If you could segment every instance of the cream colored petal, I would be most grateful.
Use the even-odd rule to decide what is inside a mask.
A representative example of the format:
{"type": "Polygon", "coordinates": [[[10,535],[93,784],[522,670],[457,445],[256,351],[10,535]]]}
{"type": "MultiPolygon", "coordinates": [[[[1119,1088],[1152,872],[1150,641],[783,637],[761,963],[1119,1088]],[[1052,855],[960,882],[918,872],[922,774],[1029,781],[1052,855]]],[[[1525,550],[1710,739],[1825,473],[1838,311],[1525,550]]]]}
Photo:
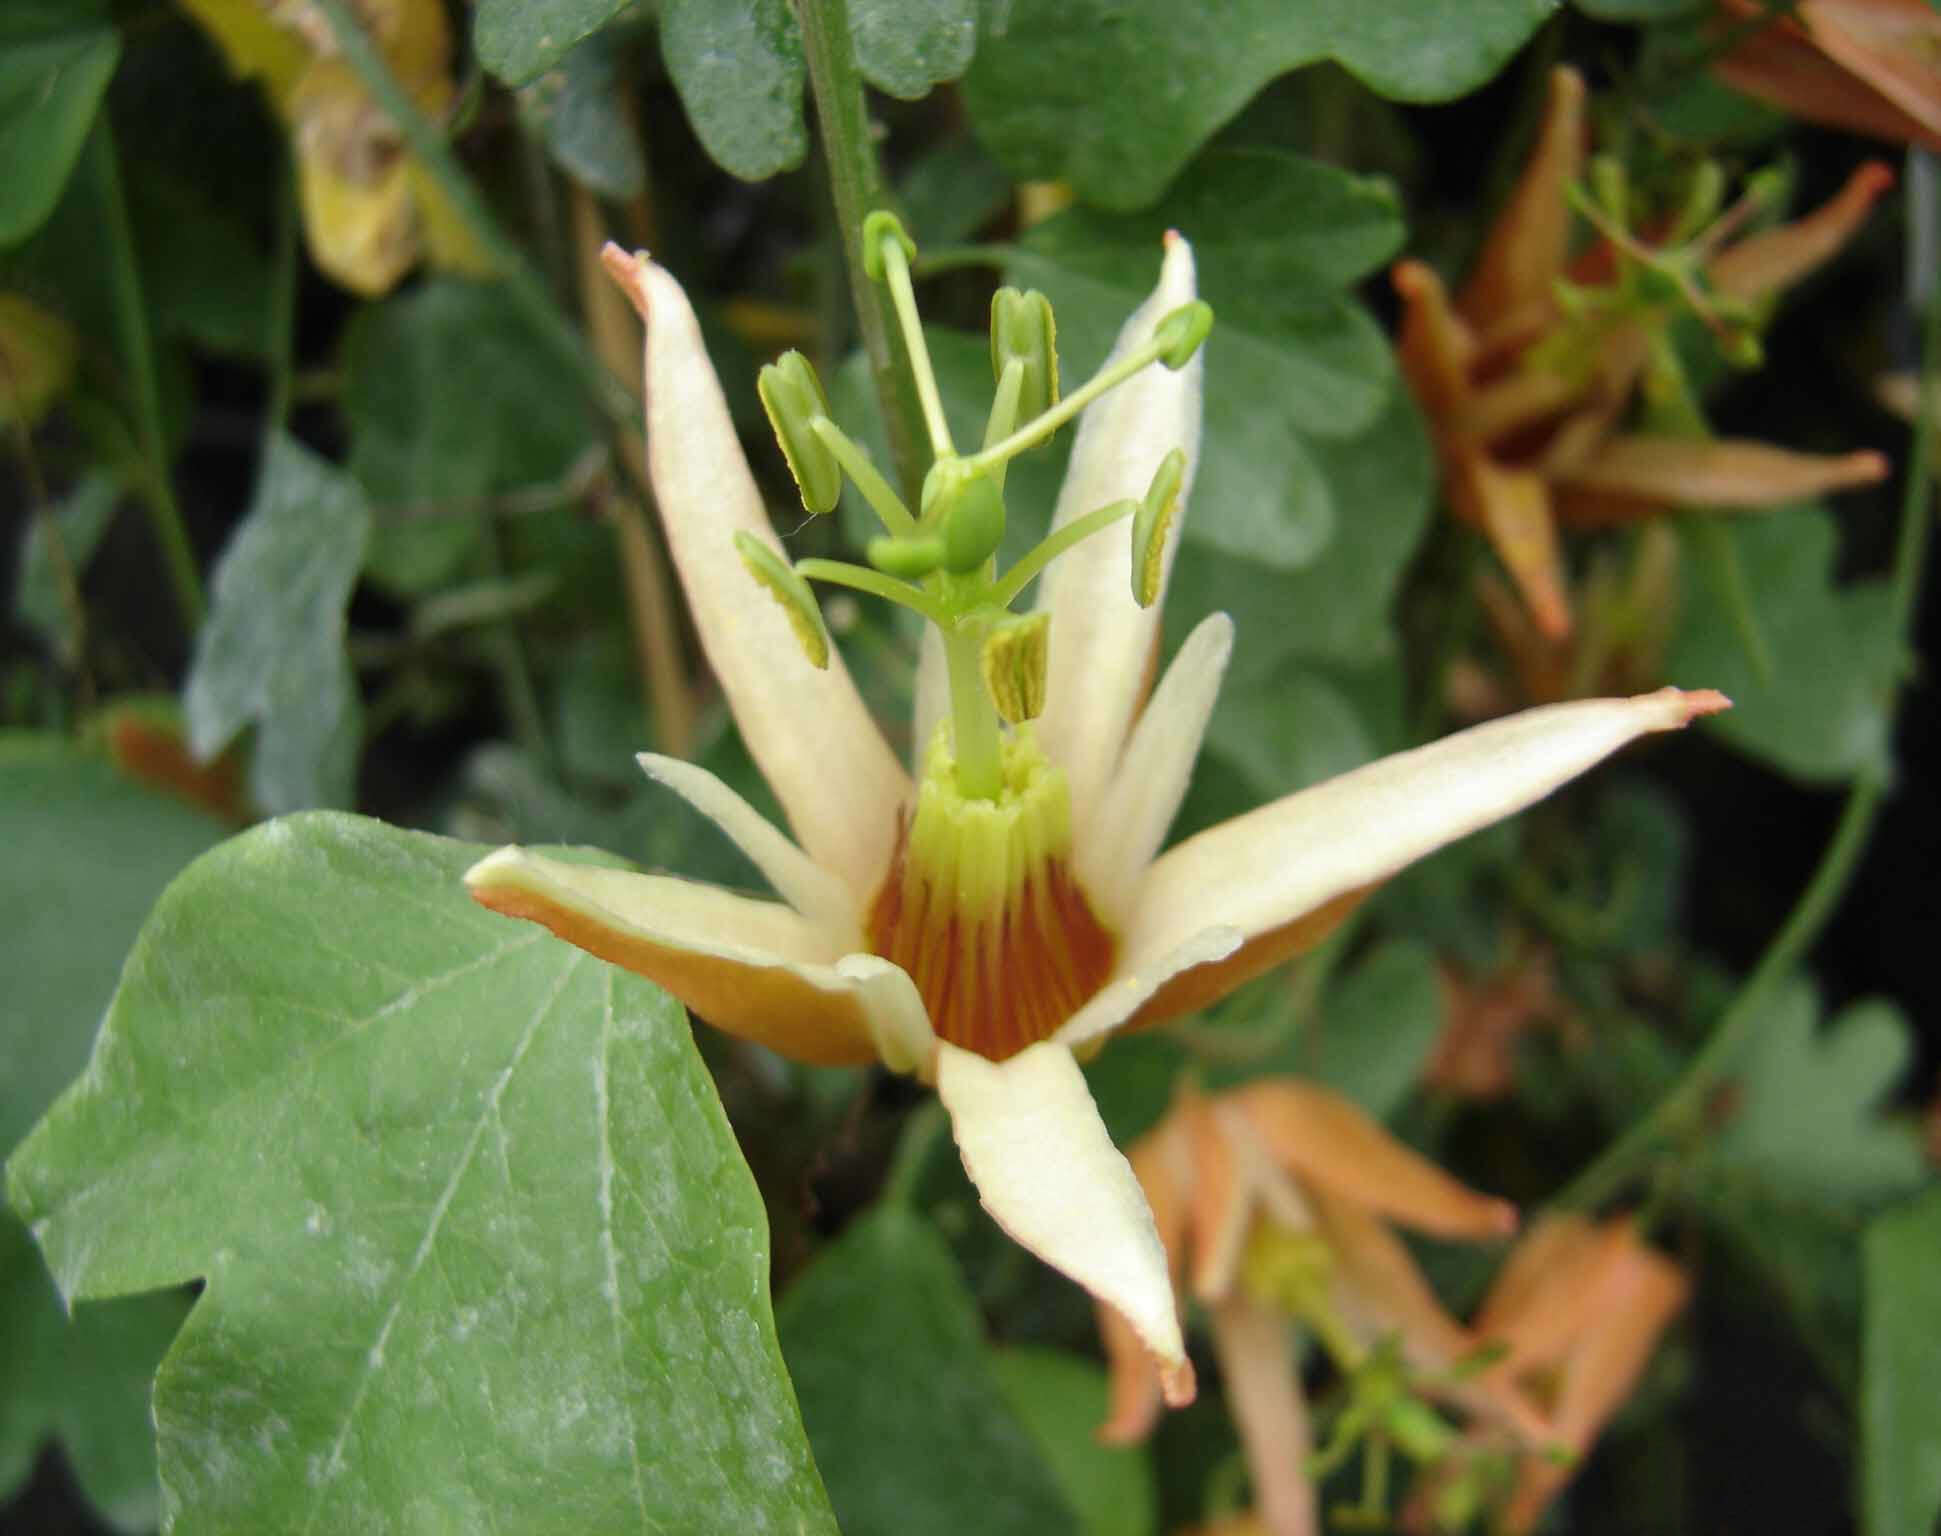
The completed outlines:
{"type": "Polygon", "coordinates": [[[645,319],[646,434],[652,479],[667,540],[708,658],[752,755],[783,806],[798,842],[816,864],[843,877],[860,903],[873,896],[888,866],[910,781],[862,703],[839,656],[820,672],[804,659],[783,611],[747,573],[733,545],[734,534],[744,531],[781,551],[737,438],[691,308],[679,286],[663,269],[607,246],[606,268],[645,319]]]}
{"type": "Polygon", "coordinates": [[[1121,1313],[1158,1363],[1166,1400],[1178,1407],[1193,1397],[1193,1373],[1186,1357],[1165,1249],[1138,1180],[1126,1158],[1112,1145],[1079,1067],[1068,1049],[1047,1040],[996,1063],[942,1041],[938,1048],[937,1084],[966,1169],[986,1209],[1011,1238],[1121,1313]]]}
{"type": "MultiPolygon", "coordinates": [[[[1146,690],[1159,630],[1161,600],[1142,610],[1131,597],[1131,541],[1122,527],[1093,537],[1058,559],[1041,580],[1038,606],[1052,612],[1047,703],[1037,734],[1048,755],[1066,770],[1075,807],[1091,805],[1101,795],[1118,761],[1146,690]]],[[[1142,498],[1160,461],[1175,447],[1186,452],[1185,478],[1163,561],[1169,573],[1197,466],[1200,444],[1202,355],[1176,373],[1155,364],[1091,405],[1081,418],[1054,522],[1062,524],[1120,500],[1142,498]]],[[[1112,354],[1116,357],[1147,341],[1159,320],[1195,297],[1193,257],[1185,239],[1168,234],[1158,287],[1126,323],[1112,354]]]]}
{"type": "Polygon", "coordinates": [[[844,881],[820,867],[717,776],[696,765],[658,754],[640,753],[636,759],[645,774],[676,793],[712,822],[756,865],[782,900],[834,938],[840,949],[861,948],[858,898],[844,881]]]}
{"type": "MultiPolygon", "coordinates": [[[[1632,518],[1669,506],[1764,507],[1881,480],[1891,468],[1885,455],[1867,449],[1835,456],[1800,453],[1755,440],[1693,439],[1648,435],[1609,436],[1579,462],[1557,471],[1553,477],[1565,490],[1591,493],[1593,507],[1610,502],[1609,520],[1619,520],[1627,511],[1632,518]]],[[[1575,521],[1570,500],[1559,502],[1561,514],[1575,521]]]]}
{"type": "Polygon", "coordinates": [[[1229,616],[1217,612],[1201,622],[1182,646],[1139,719],[1125,753],[1104,794],[1090,806],[1074,801],[1073,862],[1077,880],[1107,924],[1117,927],[1129,916],[1139,879],[1156,854],[1186,792],[1232,648],[1234,628],[1229,616]]]}
{"type": "Polygon", "coordinates": [[[1214,1344],[1227,1402],[1243,1442],[1260,1527],[1271,1536],[1316,1536],[1320,1529],[1316,1491],[1304,1468],[1313,1446],[1295,1353],[1293,1331],[1287,1319],[1242,1300],[1232,1300],[1211,1309],[1214,1344]]]}
{"type": "MultiPolygon", "coordinates": [[[[1168,1260],[1170,1276],[1176,1288],[1186,1256],[1189,1203],[1198,1185],[1185,1120],[1174,1113],[1128,1149],[1127,1158],[1144,1192],[1168,1260]]],[[[1160,1378],[1154,1359],[1119,1310],[1099,1302],[1095,1312],[1109,1374],[1109,1413],[1095,1433],[1103,1445],[1128,1445],[1144,1440],[1157,1421],[1162,1401],[1160,1378]]]]}
{"type": "Polygon", "coordinates": [[[1393,1136],[1351,1101],[1319,1085],[1294,1078],[1260,1078],[1236,1091],[1227,1100],[1277,1161],[1310,1190],[1322,1189],[1374,1213],[1446,1239],[1504,1237],[1515,1230],[1518,1215],[1511,1203],[1473,1191],[1393,1136]]]}
{"type": "Polygon", "coordinates": [[[1393,755],[1210,829],[1163,853],[1150,868],[1121,948],[1121,968],[1134,975],[1193,936],[1214,925],[1251,938],[1278,930],[1390,877],[1418,858],[1526,807],[1642,734],[1680,728],[1694,718],[1729,706],[1722,694],[1666,689],[1648,695],[1547,706],[1478,726],[1409,752],[1393,755]]]}
{"type": "Polygon", "coordinates": [[[474,899],[496,911],[540,923],[568,942],[657,982],[714,1026],[810,1063],[860,1064],[878,1057],[877,1037],[906,1038],[914,985],[894,966],[847,975],[837,965],[844,957],[835,937],[780,903],[754,900],[686,880],[573,864],[508,846],[480,861],[465,876],[474,899]]]}
{"type": "Polygon", "coordinates": [[[1113,1031],[1129,1020],[1176,977],[1202,966],[1215,965],[1240,949],[1243,935],[1232,927],[1212,925],[1188,934],[1180,943],[1135,968],[1126,966],[1123,953],[1114,978],[1066,1021],[1051,1038],[1074,1050],[1113,1031]]]}

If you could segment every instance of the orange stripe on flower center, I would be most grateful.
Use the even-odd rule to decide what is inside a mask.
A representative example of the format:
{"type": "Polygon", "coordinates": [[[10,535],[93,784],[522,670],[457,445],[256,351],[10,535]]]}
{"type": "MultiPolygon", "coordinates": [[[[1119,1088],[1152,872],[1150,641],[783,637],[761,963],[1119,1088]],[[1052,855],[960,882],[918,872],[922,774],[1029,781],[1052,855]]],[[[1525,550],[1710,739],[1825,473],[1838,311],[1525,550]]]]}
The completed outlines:
{"type": "Polygon", "coordinates": [[[1018,730],[1004,748],[1004,789],[996,800],[969,799],[957,793],[954,767],[941,734],[930,754],[914,811],[903,827],[889,875],[866,915],[866,929],[872,950],[911,975],[938,1037],[992,1060],[1002,1060],[1049,1036],[1104,984],[1112,972],[1117,945],[1070,874],[1070,796],[1063,774],[1044,759],[1026,729],[1018,730]]]}

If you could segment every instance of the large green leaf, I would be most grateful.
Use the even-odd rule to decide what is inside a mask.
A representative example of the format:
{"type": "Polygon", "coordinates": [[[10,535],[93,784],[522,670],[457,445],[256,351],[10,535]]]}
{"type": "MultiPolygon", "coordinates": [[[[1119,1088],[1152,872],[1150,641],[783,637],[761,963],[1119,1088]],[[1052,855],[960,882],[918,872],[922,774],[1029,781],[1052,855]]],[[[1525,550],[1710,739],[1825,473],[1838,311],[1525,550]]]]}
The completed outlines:
{"type": "Polygon", "coordinates": [[[646,168],[641,148],[624,105],[625,83],[620,72],[620,49],[614,31],[592,35],[565,55],[559,67],[542,75],[518,92],[521,118],[529,133],[543,142],[556,163],[582,184],[605,197],[624,200],[640,194],[646,186],[646,168]]]}
{"type": "MultiPolygon", "coordinates": [[[[127,781],[105,760],[45,736],[0,736],[0,839],[9,854],[0,864],[0,973],[8,978],[8,1007],[0,1016],[0,1150],[9,1150],[84,1063],[122,962],[153,902],[173,875],[225,834],[220,823],[127,781]]],[[[24,1478],[41,1443],[58,1436],[85,1492],[100,1512],[120,1528],[152,1527],[158,1516],[158,1489],[147,1405],[149,1381],[187,1306],[174,1293],[84,1306],[67,1319],[24,1226],[0,1211],[0,1470],[0,1501],[24,1478]]]]}
{"type": "Polygon", "coordinates": [[[1710,1165],[1729,1195],[1733,1178],[1749,1178],[1794,1200],[1845,1209],[1904,1193],[1919,1183],[1924,1168],[1918,1138],[1910,1126],[1881,1118],[1880,1105],[1908,1068],[1911,1052],[1907,1020],[1884,1001],[1856,1004],[1821,1029],[1817,1000],[1811,985],[1798,981],[1779,992],[1766,1004],[1750,1052],[1737,1073],[1733,1112],[1712,1143],[1710,1165]]]}
{"type": "Polygon", "coordinates": [[[482,66],[510,85],[525,85],[553,65],[561,56],[625,9],[631,0],[479,0],[473,25],[474,46],[482,66]]]}
{"type": "MultiPolygon", "coordinates": [[[[1344,510],[1320,556],[1300,570],[1263,572],[1243,554],[1229,554],[1190,540],[1182,543],[1166,601],[1167,644],[1176,646],[1208,611],[1229,611],[1237,627],[1227,687],[1271,680],[1289,657],[1356,665],[1385,660],[1397,654],[1392,614],[1401,579],[1429,524],[1435,472],[1426,434],[1407,391],[1397,390],[1378,419],[1354,438],[1316,439],[1311,447],[1334,504],[1344,510]]],[[[1197,489],[1187,525],[1189,529],[1207,506],[1197,489]]]]}
{"type": "Polygon", "coordinates": [[[1197,149],[1267,81],[1300,65],[1331,57],[1383,95],[1414,101],[1448,99],[1487,80],[1556,6],[1551,0],[1302,0],[1235,0],[1214,12],[1165,0],[1010,0],[985,8],[975,62],[965,80],[965,95],[978,136],[1021,178],[1068,179],[1083,198],[1105,208],[1136,208],[1151,203],[1197,149]]]}
{"type": "Polygon", "coordinates": [[[441,279],[365,311],[346,343],[344,408],[351,430],[350,467],[379,511],[366,560],[374,577],[400,592],[418,593],[448,582],[477,545],[485,523],[479,500],[492,494],[558,481],[593,440],[582,389],[493,286],[441,279]]]}
{"type": "Polygon", "coordinates": [[[849,0],[849,25],[858,67],[868,81],[890,95],[909,100],[923,98],[935,85],[958,79],[970,65],[976,44],[977,0],[849,0]]]}
{"type": "Polygon", "coordinates": [[[1077,1532],[1072,1513],[992,1376],[975,1305],[941,1239],[925,1221],[899,1206],[887,1206],[864,1218],[821,1255],[784,1295],[776,1312],[784,1349],[814,1449],[845,1536],[903,1536],[915,1532],[951,1532],[958,1536],[1051,1536],[1077,1532]]]}
{"type": "Polygon", "coordinates": [[[1418,1081],[1445,1022],[1443,1002],[1433,951],[1411,940],[1388,940],[1379,946],[1327,992],[1309,1025],[1268,1069],[1295,1071],[1314,1078],[1346,1096],[1380,1119],[1397,1112],[1418,1081]]]}
{"type": "Polygon", "coordinates": [[[1387,185],[1273,150],[1238,149],[1209,152],[1160,207],[1144,214],[1114,216],[1076,208],[1031,229],[1005,263],[1009,280],[1046,291],[1056,308],[1062,370],[1075,386],[1101,363],[1125,318],[1152,288],[1166,230],[1178,229],[1194,243],[1200,291],[1219,317],[1206,348],[1206,432],[1185,538],[1255,562],[1291,569],[1316,560],[1351,507],[1339,506],[1316,445],[1372,429],[1395,392],[1395,369],[1385,340],[1347,290],[1397,250],[1403,233],[1396,197],[1387,185]]]}
{"type": "Polygon", "coordinates": [[[1921,1200],[1875,1219],[1864,1236],[1865,1306],[1861,1408],[1864,1509],[1866,1536],[1932,1536],[1941,1508],[1941,1304],[1941,1190],[1930,1190],[1921,1200]]]}
{"type": "Polygon", "coordinates": [[[328,812],[271,823],[212,851],[169,887],[133,951],[87,1076],[60,1101],[9,1164],[9,1191],[69,1299],[113,1295],[204,1277],[205,1289],[157,1378],[155,1403],[166,1509],[179,1528],[212,1533],[304,1530],[833,1531],[769,1324],[765,1215],[678,1006],[656,989],[469,901],[459,877],[480,849],[328,812]]]}
{"type": "Polygon", "coordinates": [[[1704,725],[1744,752],[1804,781],[1821,781],[1849,776],[1887,751],[1890,684],[1902,656],[1885,582],[1835,585],[1836,536],[1829,514],[1814,506],[1797,506],[1733,519],[1721,530],[1733,547],[1752,611],[1770,654],[1771,676],[1762,675],[1732,619],[1730,603],[1701,579],[1691,580],[1666,666],[1668,680],[1688,686],[1717,687],[1734,699],[1734,708],[1704,725]]]}
{"type": "Polygon", "coordinates": [[[760,180],[801,163],[808,143],[803,118],[803,62],[800,37],[786,0],[664,0],[661,13],[662,55],[696,135],[715,162],[745,180],[760,180]]]}
{"type": "Polygon", "coordinates": [[[281,434],[265,450],[253,504],[217,564],[211,615],[200,635],[184,698],[192,749],[203,758],[218,752],[247,724],[258,726],[249,782],[256,802],[271,812],[352,802],[362,709],[345,649],[346,607],[363,554],[370,516],[357,482],[281,434]]]}
{"type": "Polygon", "coordinates": [[[1056,1349],[1014,1346],[992,1351],[988,1361],[1002,1392],[1044,1456],[1056,1482],[1080,1518],[1080,1536],[1150,1536],[1157,1524],[1156,1495],[1149,1457],[1143,1446],[1118,1447],[1099,1445],[1092,1431],[1107,1418],[1109,1390],[1104,1370],[1090,1360],[1056,1349]]]}
{"type": "Polygon", "coordinates": [[[14,0],[0,17],[0,167],[0,246],[14,244],[34,231],[51,213],[79,156],[119,57],[119,36],[93,3],[50,4],[48,0],[14,0]]]}

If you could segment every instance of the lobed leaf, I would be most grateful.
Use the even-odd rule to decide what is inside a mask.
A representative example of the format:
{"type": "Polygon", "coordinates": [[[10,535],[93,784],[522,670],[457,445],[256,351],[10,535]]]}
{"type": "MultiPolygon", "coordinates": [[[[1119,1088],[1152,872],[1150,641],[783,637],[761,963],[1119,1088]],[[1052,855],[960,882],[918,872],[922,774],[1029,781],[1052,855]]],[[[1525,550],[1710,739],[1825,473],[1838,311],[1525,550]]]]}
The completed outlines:
{"type": "Polygon", "coordinates": [[[70,1301],[204,1279],[206,1287],[158,1375],[155,1400],[166,1518],[196,1532],[453,1530],[834,1532],[770,1326],[764,1213],[678,1006],[659,990],[470,902],[459,876],[483,850],[339,814],[276,821],[221,846],[170,886],[134,949],[90,1067],[9,1163],[9,1191],[70,1301]]]}
{"type": "Polygon", "coordinates": [[[1472,0],[1454,7],[1432,0],[1238,0],[1211,13],[1161,0],[1012,0],[985,8],[975,62],[965,80],[965,97],[976,133],[1020,179],[1066,179],[1086,202],[1124,210],[1150,205],[1197,150],[1270,79],[1302,65],[1333,58],[1381,95],[1412,101],[1443,100],[1462,94],[1489,78],[1555,8],[1555,0],[1472,0]]]}
{"type": "Polygon", "coordinates": [[[253,504],[216,565],[210,618],[200,634],[184,697],[192,749],[205,760],[224,748],[246,724],[258,727],[251,769],[251,794],[270,813],[352,802],[362,708],[345,648],[347,604],[364,551],[371,516],[354,480],[280,433],[265,450],[253,504]]]}

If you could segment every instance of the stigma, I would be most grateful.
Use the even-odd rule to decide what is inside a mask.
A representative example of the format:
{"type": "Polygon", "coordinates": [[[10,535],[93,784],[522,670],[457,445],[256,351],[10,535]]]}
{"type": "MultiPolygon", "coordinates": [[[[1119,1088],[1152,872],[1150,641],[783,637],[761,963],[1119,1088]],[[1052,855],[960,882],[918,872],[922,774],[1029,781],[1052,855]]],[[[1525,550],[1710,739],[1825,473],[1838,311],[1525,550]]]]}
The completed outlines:
{"type": "Polygon", "coordinates": [[[929,750],[914,806],[905,817],[885,883],[869,906],[864,925],[871,950],[902,968],[913,979],[937,1037],[992,1060],[1005,1059],[1048,1037],[1102,986],[1112,973],[1117,939],[1099,919],[1072,874],[1070,794],[1063,772],[1044,757],[1027,726],[1009,732],[1001,749],[1001,786],[993,798],[961,793],[948,731],[940,729],[929,750]]]}

